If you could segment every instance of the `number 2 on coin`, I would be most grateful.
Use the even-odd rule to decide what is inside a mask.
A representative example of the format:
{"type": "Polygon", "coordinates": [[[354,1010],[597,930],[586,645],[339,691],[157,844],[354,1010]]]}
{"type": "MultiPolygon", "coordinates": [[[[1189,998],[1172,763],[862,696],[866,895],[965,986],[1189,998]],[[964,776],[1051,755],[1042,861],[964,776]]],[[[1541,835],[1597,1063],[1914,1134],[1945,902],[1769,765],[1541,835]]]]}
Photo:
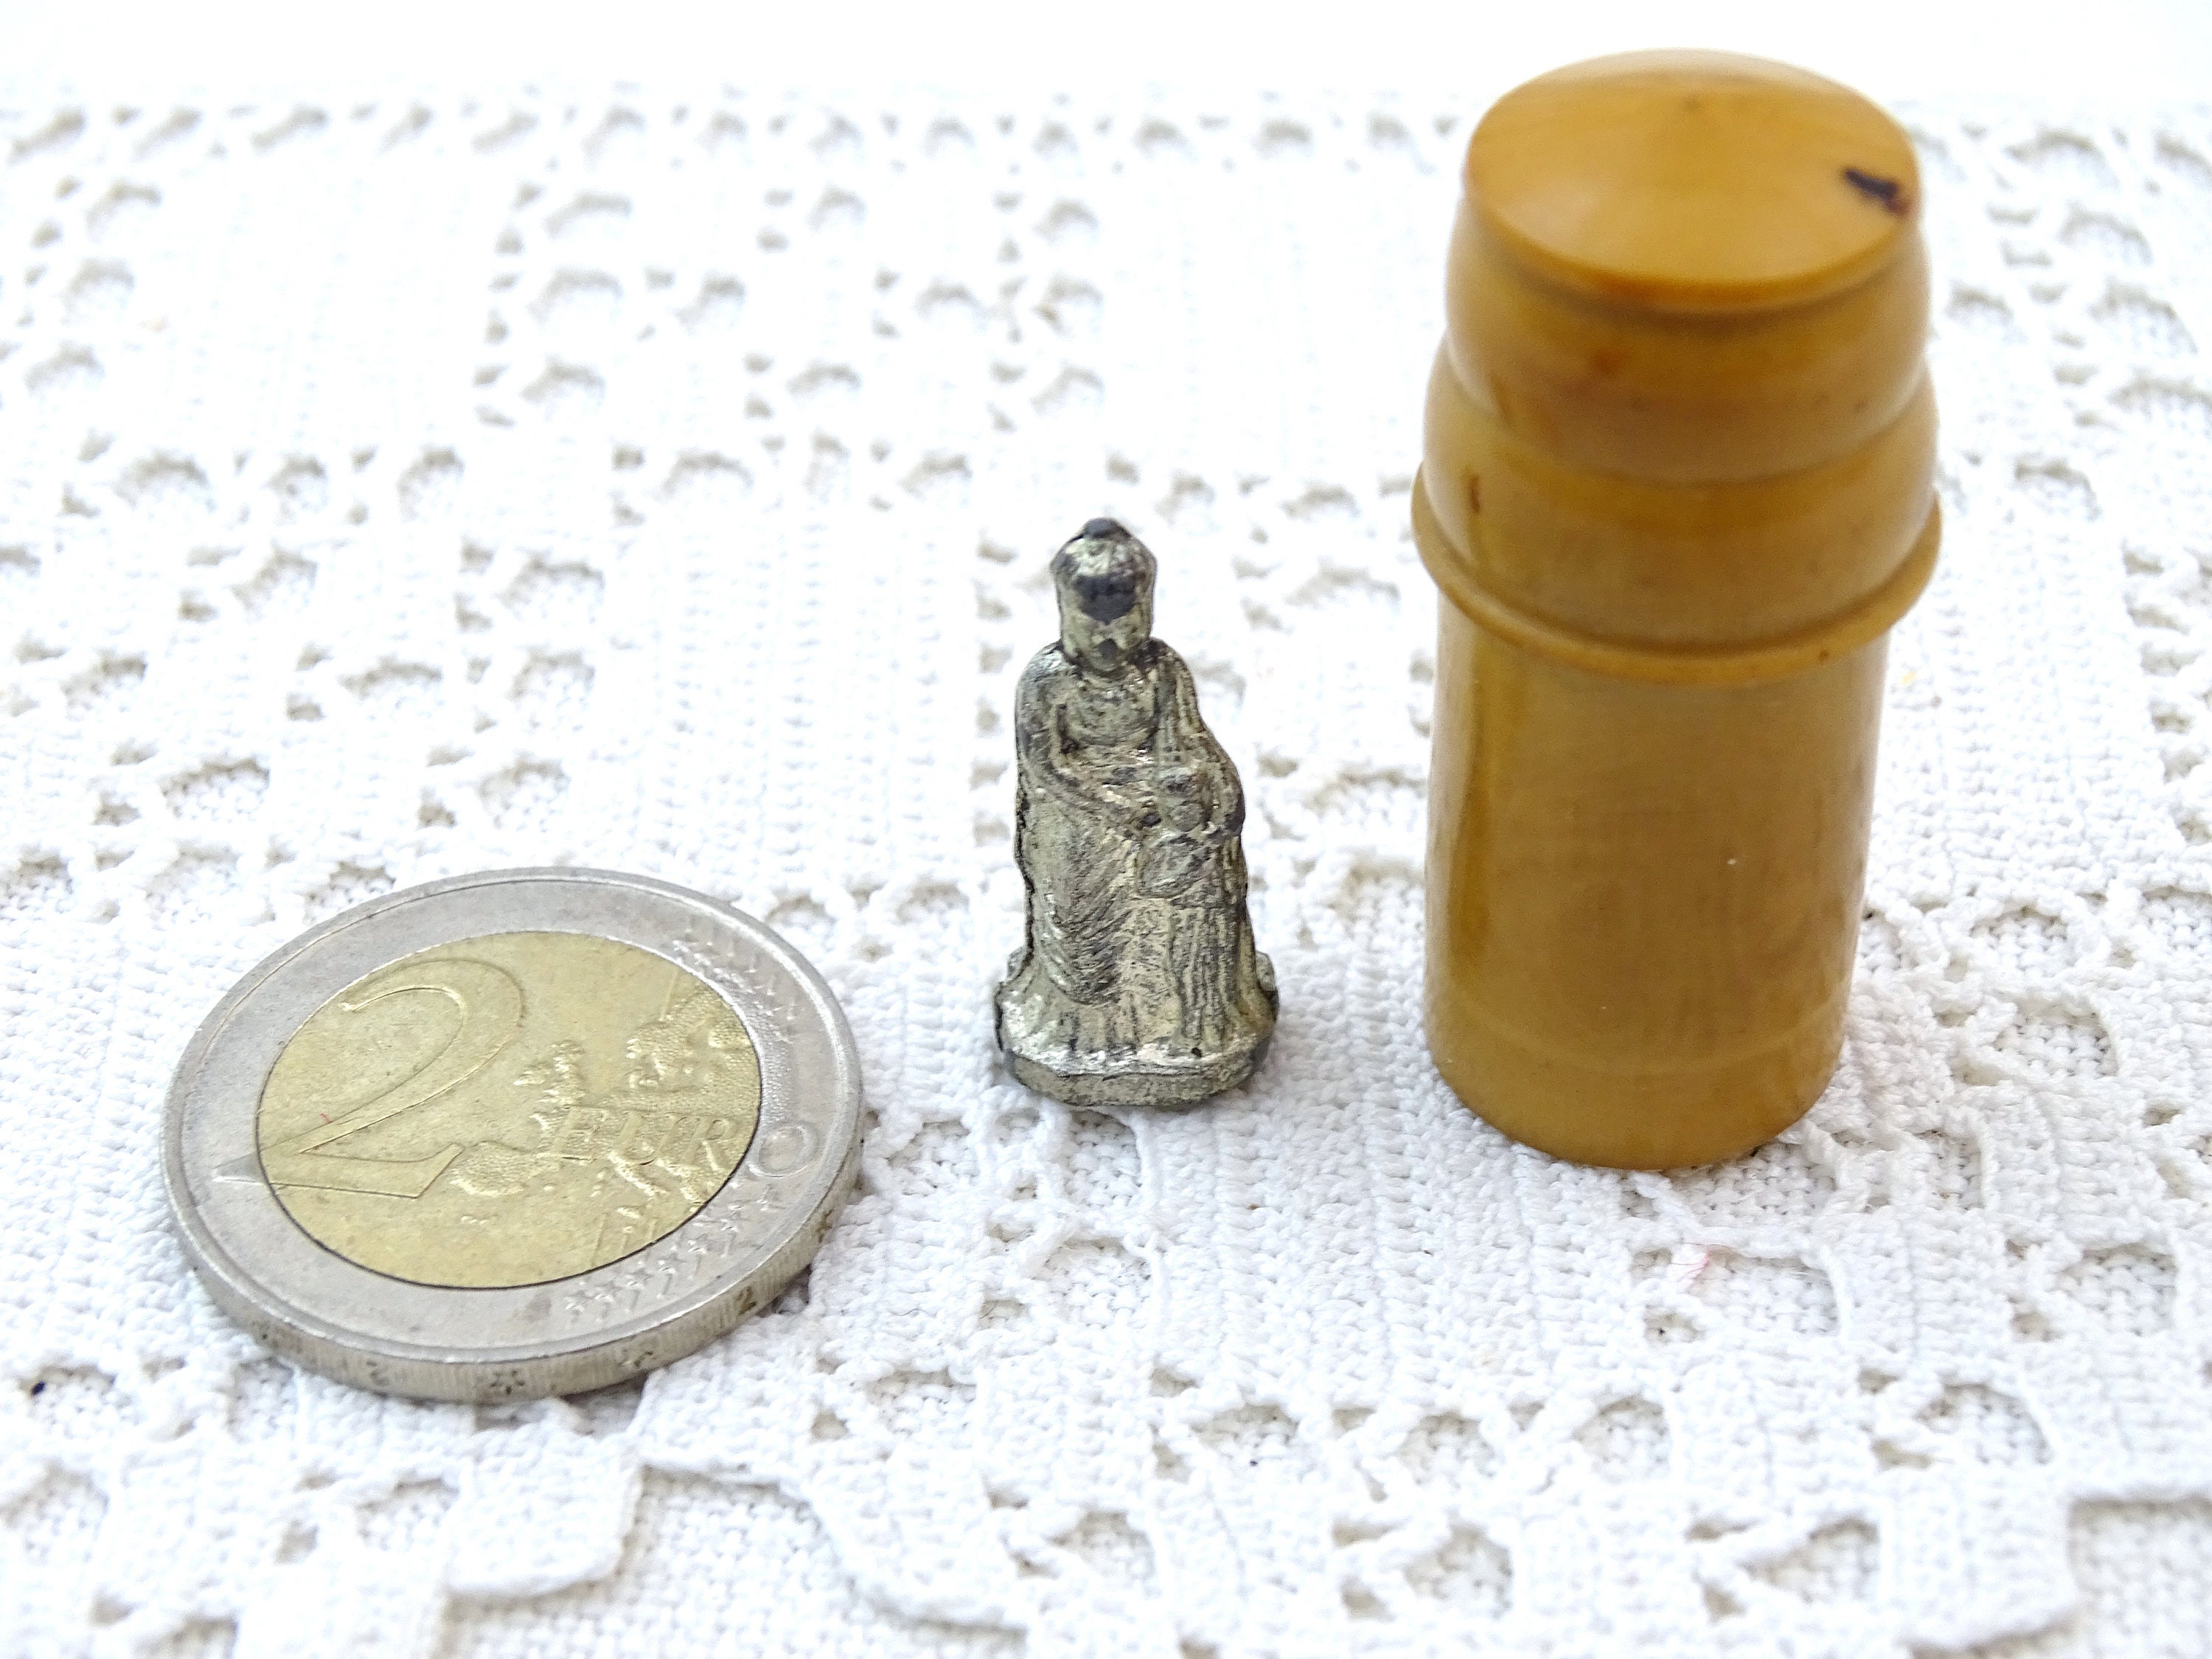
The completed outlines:
{"type": "Polygon", "coordinates": [[[367,981],[359,998],[338,1006],[343,1013],[356,1016],[391,998],[426,992],[441,994],[456,1005],[462,1018],[455,1034],[409,1075],[368,1101],[284,1141],[262,1147],[262,1163],[268,1179],[274,1184],[419,1199],[465,1148],[457,1143],[421,1159],[395,1161],[356,1156],[337,1149],[346,1138],[434,1100],[476,1075],[512,1042],[520,1028],[525,1001],[520,987],[506,971],[485,963],[457,957],[407,967],[367,981]]]}

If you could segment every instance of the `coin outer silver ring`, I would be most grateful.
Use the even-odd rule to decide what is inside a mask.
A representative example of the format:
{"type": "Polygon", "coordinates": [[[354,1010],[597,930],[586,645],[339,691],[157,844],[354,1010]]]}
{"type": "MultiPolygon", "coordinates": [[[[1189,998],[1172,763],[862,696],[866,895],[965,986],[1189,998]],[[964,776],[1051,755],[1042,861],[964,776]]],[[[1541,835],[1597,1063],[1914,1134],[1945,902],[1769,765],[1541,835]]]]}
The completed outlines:
{"type": "Polygon", "coordinates": [[[686,1355],[767,1303],[810,1261],[854,1180],[860,1139],[862,1103],[857,1054],[842,1008],[812,966],[763,923],[694,891],[641,877],[589,868],[540,868],[472,873],[381,896],[304,933],[246,973],[206,1018],[184,1050],[167,1101],[164,1174],[181,1245],[217,1303],[254,1337],[283,1357],[351,1385],[422,1398],[482,1402],[580,1392],[611,1385],[686,1355]],[[696,975],[728,1002],[750,1036],[762,1066],[761,1116],[750,1145],[729,1180],[690,1219],[632,1255],[564,1279],[512,1288],[445,1288],[405,1282],[356,1265],[313,1239],[283,1211],[258,1162],[258,1114],[264,1082],[293,1032],[331,996],[376,969],[420,951],[483,935],[520,932],[573,933],[618,940],[657,955],[696,975]]]}

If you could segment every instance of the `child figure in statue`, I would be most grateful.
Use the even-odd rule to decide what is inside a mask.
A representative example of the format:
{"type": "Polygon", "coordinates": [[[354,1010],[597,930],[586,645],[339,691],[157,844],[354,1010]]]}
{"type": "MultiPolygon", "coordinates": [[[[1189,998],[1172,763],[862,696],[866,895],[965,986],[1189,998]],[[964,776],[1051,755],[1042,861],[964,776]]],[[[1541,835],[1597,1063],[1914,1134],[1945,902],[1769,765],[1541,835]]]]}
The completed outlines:
{"type": "Polygon", "coordinates": [[[1078,1106],[1194,1103],[1244,1081],[1263,1057],[1276,1020],[1277,993],[1271,962],[1255,946],[1248,915],[1241,784],[1234,766],[1200,718],[1192,675],[1178,654],[1151,635],[1154,556],[1115,520],[1095,519],[1053,559],[1061,636],[1036,654],[1020,678],[1016,702],[1017,784],[1015,854],[1026,886],[1027,936],[997,994],[997,1037],[1022,1084],[1078,1106]]]}

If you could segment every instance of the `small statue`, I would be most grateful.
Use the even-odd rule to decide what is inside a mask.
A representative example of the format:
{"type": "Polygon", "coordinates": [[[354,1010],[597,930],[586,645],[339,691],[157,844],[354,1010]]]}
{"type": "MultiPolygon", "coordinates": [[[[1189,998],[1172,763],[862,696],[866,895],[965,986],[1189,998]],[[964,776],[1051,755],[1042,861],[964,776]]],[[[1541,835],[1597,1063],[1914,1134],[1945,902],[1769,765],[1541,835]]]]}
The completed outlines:
{"type": "Polygon", "coordinates": [[[1245,1081],[1266,1054],[1279,1003],[1273,965],[1253,940],[1241,836],[1245,809],[1237,771],[1201,719],[1191,672],[1173,649],[1151,636],[1155,557],[1114,520],[1094,519],[1053,558],[1061,634],[1027,665],[1016,694],[1017,782],[1015,853],[1026,889],[1026,938],[997,994],[997,1036],[1018,1080],[1041,1093],[1078,1106],[1191,1104],[1245,1081]]]}

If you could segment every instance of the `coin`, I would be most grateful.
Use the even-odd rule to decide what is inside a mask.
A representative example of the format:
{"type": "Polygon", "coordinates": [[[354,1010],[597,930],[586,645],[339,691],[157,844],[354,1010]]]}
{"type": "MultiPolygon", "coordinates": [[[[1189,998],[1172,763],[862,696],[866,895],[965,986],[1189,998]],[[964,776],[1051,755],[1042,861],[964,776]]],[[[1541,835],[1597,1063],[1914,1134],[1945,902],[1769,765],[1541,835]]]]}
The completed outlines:
{"type": "Polygon", "coordinates": [[[256,1123],[261,1169],[290,1218],[321,1243],[356,1264],[424,1285],[507,1287],[560,1279],[629,1255],[694,1217],[734,1170],[757,1127],[761,1066],[735,1011],[694,974],[634,945],[590,935],[533,931],[477,937],[414,953],[358,981],[325,1002],[287,1041],[262,1091],[256,1123]]]}
{"type": "Polygon", "coordinates": [[[852,1182],[860,1134],[858,1060],[836,1000],[805,959],[763,924],[705,896],[640,876],[544,868],[469,875],[383,896],[324,923],[271,955],[233,988],[186,1045],[168,1097],[164,1170],[185,1251],[223,1309],[277,1352],[343,1381],[391,1393],[477,1401],[582,1391],[617,1382],[688,1353],[774,1297],[809,1260],[852,1182]]]}

